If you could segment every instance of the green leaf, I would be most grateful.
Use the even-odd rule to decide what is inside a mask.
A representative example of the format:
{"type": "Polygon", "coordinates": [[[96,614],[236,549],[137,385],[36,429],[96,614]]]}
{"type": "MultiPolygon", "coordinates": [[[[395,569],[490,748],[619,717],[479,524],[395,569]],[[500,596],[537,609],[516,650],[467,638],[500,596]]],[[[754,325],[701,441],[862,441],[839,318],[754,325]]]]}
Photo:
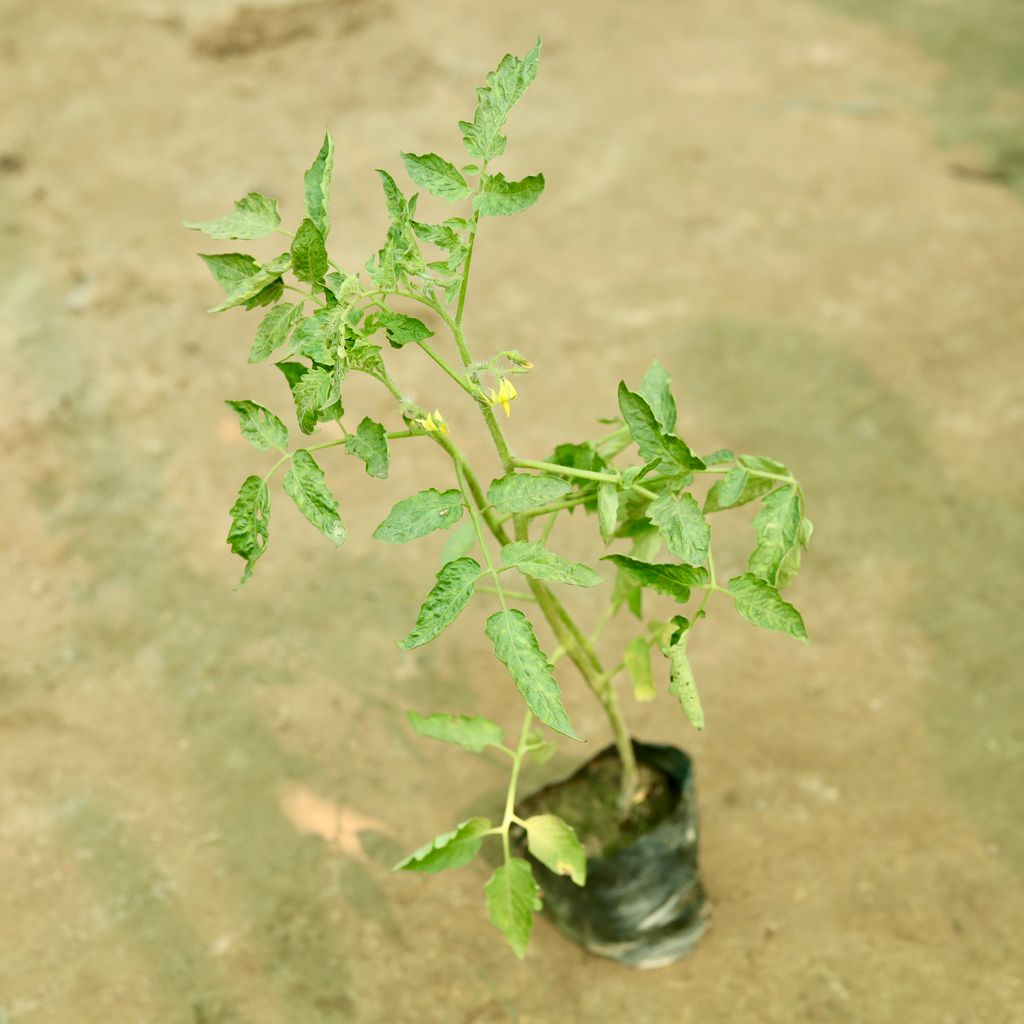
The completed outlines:
{"type": "Polygon", "coordinates": [[[671,377],[656,358],[642,377],[639,392],[645,398],[662,430],[670,434],[675,430],[677,414],[675,401],[670,389],[671,377]]]}
{"type": "Polygon", "coordinates": [[[443,546],[441,554],[441,562],[444,564],[466,555],[474,548],[477,542],[476,528],[471,520],[467,520],[450,533],[443,546]]]}
{"type": "Polygon", "coordinates": [[[199,254],[215,279],[229,296],[256,274],[260,273],[260,267],[256,260],[248,254],[236,253],[226,253],[222,254],[199,254]]]}
{"type": "Polygon", "coordinates": [[[322,309],[300,321],[292,336],[287,355],[302,355],[324,366],[331,366],[335,364],[338,349],[342,339],[345,322],[343,307],[336,306],[322,309]]]}
{"type": "Polygon", "coordinates": [[[364,417],[357,427],[356,432],[345,439],[345,448],[348,453],[359,458],[364,462],[367,474],[380,479],[387,479],[389,467],[389,451],[385,428],[368,417],[364,417]]]}
{"type": "Polygon", "coordinates": [[[326,485],[323,472],[310,453],[302,448],[293,453],[290,467],[283,481],[283,488],[302,514],[329,540],[337,546],[341,545],[346,537],[346,530],[338,514],[338,504],[326,485]]]}
{"type": "Polygon", "coordinates": [[[704,505],[704,512],[708,513],[740,506],[760,497],[776,486],[777,481],[757,476],[752,476],[744,466],[734,466],[719,480],[715,482],[708,492],[704,505]]]}
{"type": "Polygon", "coordinates": [[[429,488],[397,503],[385,519],[373,533],[373,538],[391,543],[404,543],[427,535],[437,530],[450,528],[460,520],[463,510],[462,496],[458,490],[452,489],[441,492],[434,488],[429,488]]]}
{"type": "Polygon", "coordinates": [[[311,218],[305,218],[296,232],[291,245],[292,268],[295,275],[299,280],[314,285],[321,284],[329,268],[329,264],[323,235],[311,218]]]}
{"type": "Polygon", "coordinates": [[[471,191],[463,176],[455,166],[436,154],[432,153],[420,156],[410,153],[401,153],[401,157],[412,180],[418,185],[436,196],[449,201],[461,200],[469,197],[471,191]]]}
{"type": "Polygon", "coordinates": [[[330,230],[329,197],[334,158],[334,145],[332,137],[328,131],[316,157],[304,176],[304,185],[305,207],[307,215],[319,231],[322,238],[326,239],[330,230]]]}
{"type": "Polygon", "coordinates": [[[392,347],[399,349],[409,343],[417,343],[435,335],[426,325],[416,318],[389,310],[384,310],[367,317],[366,330],[369,335],[377,330],[383,329],[392,347]]]}
{"type": "Polygon", "coordinates": [[[487,500],[501,513],[515,513],[528,511],[564,497],[571,492],[572,488],[567,482],[555,476],[512,473],[494,481],[487,493],[487,500]]]}
{"type": "Polygon", "coordinates": [[[259,451],[265,451],[273,447],[283,452],[287,450],[288,442],[288,432],[284,423],[274,414],[265,408],[253,402],[246,400],[230,401],[225,402],[239,415],[242,435],[259,451]]]}
{"type": "Polygon", "coordinates": [[[502,548],[501,555],[504,565],[516,568],[525,575],[538,580],[562,583],[584,587],[592,587],[604,582],[603,578],[585,564],[570,562],[544,547],[540,542],[527,542],[523,541],[510,543],[502,548]]]}
{"type": "Polygon", "coordinates": [[[769,458],[761,456],[745,455],[739,455],[739,462],[743,465],[750,469],[760,472],[773,474],[781,476],[789,476],[789,470],[782,464],[769,458]]]}
{"type": "Polygon", "coordinates": [[[710,528],[698,504],[691,494],[687,493],[677,496],[666,492],[650,504],[647,510],[648,517],[658,528],[669,551],[688,565],[699,566],[706,560],[710,541],[710,528]]]}
{"type": "Polygon", "coordinates": [[[701,457],[706,466],[710,466],[726,464],[734,462],[736,457],[733,451],[729,449],[723,448],[701,457]]]}
{"type": "Polygon", "coordinates": [[[803,504],[798,487],[794,484],[782,487],[763,498],[763,505],[753,520],[757,543],[748,563],[750,572],[775,586],[781,586],[792,573],[792,557],[795,552],[798,566],[801,522],[803,517],[803,504]]]}
{"type": "Polygon", "coordinates": [[[447,251],[452,251],[463,247],[461,239],[452,228],[444,225],[435,225],[414,221],[410,224],[417,237],[422,241],[431,243],[447,251]]]}
{"type": "Polygon", "coordinates": [[[704,729],[704,716],[694,676],[687,653],[687,644],[689,633],[683,629],[666,651],[670,667],[670,677],[669,692],[678,698],[683,709],[692,724],[699,730],[704,729]]]}
{"type": "Polygon", "coordinates": [[[409,216],[409,207],[401,191],[398,187],[393,177],[385,170],[377,169],[376,172],[381,179],[389,217],[392,223],[400,226],[404,226],[409,216]]]}
{"type": "Polygon", "coordinates": [[[227,298],[208,312],[219,312],[241,305],[249,308],[275,301],[281,293],[278,289],[281,272],[273,264],[262,266],[246,254],[231,253],[215,255],[200,254],[215,279],[227,291],[227,298]]]}
{"type": "Polygon", "coordinates": [[[735,599],[737,611],[745,619],[755,625],[781,632],[806,641],[808,636],[802,617],[795,607],[783,599],[775,587],[751,573],[747,573],[728,580],[728,589],[735,599]]]}
{"type": "Polygon", "coordinates": [[[524,825],[526,830],[529,850],[534,857],[556,874],[568,875],[577,886],[584,886],[586,879],[586,856],[573,828],[556,815],[546,814],[533,816],[525,820],[524,825]]]}
{"type": "Polygon", "coordinates": [[[480,565],[473,558],[463,557],[444,565],[436,576],[436,582],[422,605],[413,629],[407,637],[397,645],[404,650],[409,650],[427,643],[434,639],[457,618],[472,597],[475,584],[481,573],[480,565]]]}
{"type": "Polygon", "coordinates": [[[646,702],[654,699],[655,693],[652,670],[650,646],[646,638],[641,636],[630,641],[624,652],[624,665],[632,683],[635,700],[646,702]]]}
{"type": "Polygon", "coordinates": [[[349,368],[359,370],[374,375],[383,375],[385,369],[381,355],[382,347],[366,342],[358,342],[345,350],[345,363],[349,368]]]}
{"type": "Polygon", "coordinates": [[[573,739],[578,739],[562,705],[559,688],[552,674],[552,667],[540,648],[530,622],[518,608],[498,612],[488,618],[485,629],[494,646],[496,655],[508,670],[530,709],[539,720],[554,730],[573,739]]]}
{"type": "Polygon", "coordinates": [[[543,174],[532,175],[517,181],[507,181],[502,173],[486,176],[483,182],[482,191],[473,197],[473,209],[483,216],[511,215],[525,210],[534,205],[543,191],[545,183],[543,174]]]}
{"type": "Polygon", "coordinates": [[[521,858],[512,857],[496,870],[485,887],[486,900],[489,916],[493,924],[502,931],[515,954],[521,959],[525,956],[531,930],[533,913],[541,909],[542,903],[540,890],[535,881],[529,863],[521,858]]]}
{"type": "Polygon", "coordinates": [[[617,522],[619,502],[619,492],[615,485],[609,482],[601,482],[598,487],[597,498],[597,511],[600,535],[605,545],[609,543],[615,533],[617,522]]]}
{"type": "Polygon", "coordinates": [[[480,161],[486,161],[503,154],[507,141],[501,130],[512,108],[535,78],[539,63],[541,43],[539,39],[532,50],[522,59],[506,54],[495,71],[489,73],[485,85],[477,90],[477,106],[472,122],[459,122],[465,146],[471,157],[480,161]]]}
{"type": "Polygon", "coordinates": [[[266,550],[269,537],[270,498],[266,485],[262,478],[254,475],[248,477],[241,486],[237,498],[230,511],[231,523],[226,539],[231,551],[245,559],[246,565],[238,585],[243,585],[250,577],[256,562],[266,550]]]}
{"type": "Polygon", "coordinates": [[[436,713],[425,716],[413,711],[408,711],[408,718],[415,732],[421,736],[457,745],[473,752],[481,752],[489,746],[503,746],[504,739],[501,727],[485,717],[436,713]]]}
{"type": "Polygon", "coordinates": [[[622,554],[612,554],[603,557],[603,561],[610,561],[642,586],[652,589],[681,603],[685,603],[689,599],[691,587],[705,585],[709,578],[706,568],[670,563],[648,563],[622,554]]]}
{"type": "Polygon", "coordinates": [[[675,435],[664,431],[647,401],[642,395],[630,391],[624,382],[619,382],[618,397],[620,410],[632,437],[645,461],[662,460],[661,470],[686,473],[694,469],[706,468],[702,460],[695,455],[684,442],[675,435]]]}
{"type": "Polygon", "coordinates": [[[395,865],[394,870],[407,870],[431,873],[461,866],[472,860],[479,850],[484,836],[492,826],[490,821],[480,816],[460,823],[453,831],[440,835],[395,865]]]}
{"type": "Polygon", "coordinates": [[[301,312],[301,305],[282,303],[269,310],[257,330],[248,359],[248,363],[256,363],[265,359],[285,342],[301,312]]]}
{"type": "Polygon", "coordinates": [[[233,212],[223,217],[203,222],[185,222],[185,227],[194,230],[199,230],[211,237],[219,239],[238,239],[249,240],[263,238],[273,233],[281,223],[276,200],[255,192],[251,192],[235,203],[233,212]]]}
{"type": "Polygon", "coordinates": [[[333,395],[333,379],[330,373],[318,366],[306,371],[291,388],[296,408],[296,413],[300,429],[304,434],[311,434],[320,420],[320,412],[332,403],[333,395]]]}

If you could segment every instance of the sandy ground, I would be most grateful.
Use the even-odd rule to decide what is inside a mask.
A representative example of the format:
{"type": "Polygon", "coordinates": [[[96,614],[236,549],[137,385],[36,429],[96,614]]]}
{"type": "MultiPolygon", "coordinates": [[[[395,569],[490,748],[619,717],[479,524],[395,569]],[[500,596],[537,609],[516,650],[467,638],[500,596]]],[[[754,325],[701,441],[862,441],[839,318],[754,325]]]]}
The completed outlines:
{"type": "MultiPolygon", "coordinates": [[[[0,75],[7,101],[0,129],[2,540],[0,555],[0,1019],[4,1024],[286,1022],[829,1022],[999,1024],[1024,1021],[1024,778],[1021,475],[1024,204],[985,176],[957,173],[931,119],[945,71],[909,34],[802,0],[482,4],[304,3],[235,10],[227,1],[5,0],[0,75]],[[539,32],[546,38],[542,73],[512,124],[508,174],[545,171],[548,191],[530,215],[489,224],[479,244],[469,326],[481,350],[518,346],[538,363],[511,420],[515,448],[542,458],[554,441],[593,436],[622,375],[634,380],[654,354],[674,373],[685,436],[701,451],[724,445],[783,457],[803,478],[818,533],[794,595],[814,637],[810,649],[714,615],[693,651],[710,726],[698,738],[667,698],[628,711],[640,737],[686,744],[697,760],[714,928],[688,962],[644,975],[585,956],[542,921],[523,965],[496,940],[481,908],[485,862],[430,879],[390,874],[392,860],[471,811],[493,811],[505,784],[505,763],[417,741],[403,721],[406,707],[479,711],[512,725],[519,698],[490,657],[477,610],[415,657],[395,650],[436,563],[439,541],[410,552],[371,544],[369,533],[396,497],[448,479],[441,461],[397,450],[392,481],[373,484],[343,455],[328,462],[352,539],[336,552],[279,502],[271,548],[244,592],[222,536],[237,483],[263,462],[238,439],[221,399],[246,396],[287,408],[276,373],[244,366],[256,314],[204,315],[216,292],[180,220],[217,215],[251,187],[281,196],[286,220],[300,214],[300,180],[327,123],[337,140],[335,255],[349,264],[379,242],[384,222],[373,166],[398,167],[398,150],[457,152],[456,119],[471,113],[471,89],[505,49],[525,50],[539,32]]],[[[445,382],[414,352],[395,371],[432,407],[445,382]]],[[[598,712],[564,673],[570,713],[595,748],[607,739],[598,712]]],[[[749,535],[740,525],[721,540],[723,569],[739,566],[749,535]]],[[[582,755],[565,748],[530,783],[564,774],[582,755]]],[[[350,395],[350,407],[380,417],[386,408],[369,388],[350,395]]],[[[469,437],[474,413],[447,399],[454,432],[469,437]]]]}

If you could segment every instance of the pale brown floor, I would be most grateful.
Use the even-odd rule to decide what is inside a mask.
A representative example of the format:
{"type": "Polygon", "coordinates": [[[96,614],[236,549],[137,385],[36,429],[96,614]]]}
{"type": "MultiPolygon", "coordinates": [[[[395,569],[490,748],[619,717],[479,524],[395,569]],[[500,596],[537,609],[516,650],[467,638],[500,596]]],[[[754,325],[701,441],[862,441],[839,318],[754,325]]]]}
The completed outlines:
{"type": "MultiPolygon", "coordinates": [[[[0,149],[22,159],[3,162],[0,420],[4,457],[0,567],[0,1020],[7,1022],[501,1022],[1022,1022],[1024,873],[1020,564],[1024,207],[1008,190],[953,174],[928,113],[941,70],[908,40],[800,0],[592,3],[301,4],[253,15],[251,34],[225,32],[226,2],[5,2],[0,149]],[[404,709],[479,711],[512,725],[519,698],[490,658],[477,610],[415,657],[395,649],[436,566],[436,537],[409,551],[372,544],[368,534],[397,496],[450,480],[441,461],[397,449],[391,482],[373,482],[346,456],[325,459],[351,535],[336,552],[277,500],[272,546],[244,592],[222,537],[238,481],[265,463],[240,441],[221,399],[247,396],[287,409],[275,372],[244,365],[256,313],[205,317],[215,291],[180,220],[216,215],[251,187],[280,195],[286,219],[298,216],[301,178],[327,123],[338,141],[334,240],[343,263],[363,258],[384,231],[375,165],[399,169],[398,150],[457,152],[456,120],[472,112],[472,88],[506,48],[524,51],[539,31],[546,38],[542,73],[511,122],[508,173],[546,172],[548,191],[529,215],[490,223],[480,239],[468,325],[481,351],[518,346],[538,364],[516,405],[510,433],[518,450],[542,458],[554,441],[594,436],[622,375],[634,380],[655,353],[674,373],[684,435],[701,451],[727,444],[784,458],[804,479],[818,533],[794,593],[815,640],[809,649],[716,613],[692,651],[709,723],[698,738],[667,698],[629,711],[639,736],[686,744],[696,757],[715,927],[689,962],[647,975],[588,958],[539,922],[528,961],[518,965],[494,935],[482,911],[483,862],[434,879],[390,875],[394,857],[500,797],[506,765],[410,737],[404,709]]],[[[476,426],[417,352],[404,352],[396,369],[427,405],[443,404],[461,440],[476,426]]],[[[594,749],[606,740],[599,715],[565,673],[571,715],[594,749]]],[[[750,536],[740,524],[721,540],[724,568],[739,565],[750,536]]],[[[352,389],[349,408],[380,416],[386,408],[368,388],[352,389]]],[[[565,748],[532,782],[567,771],[584,754],[565,748]]],[[[567,525],[558,536],[582,555],[585,536],[567,525]]]]}

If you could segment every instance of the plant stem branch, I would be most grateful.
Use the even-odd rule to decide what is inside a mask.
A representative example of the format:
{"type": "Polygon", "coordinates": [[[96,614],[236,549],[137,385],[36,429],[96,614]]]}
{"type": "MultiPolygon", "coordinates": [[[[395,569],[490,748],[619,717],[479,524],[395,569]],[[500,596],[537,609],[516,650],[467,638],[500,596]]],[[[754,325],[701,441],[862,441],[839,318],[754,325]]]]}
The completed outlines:
{"type": "Polygon", "coordinates": [[[501,830],[504,858],[507,863],[511,856],[509,832],[511,825],[516,819],[514,812],[516,792],[521,767],[528,743],[529,733],[533,717],[532,713],[528,710],[525,714],[517,746],[513,758],[513,764],[508,786],[501,830]]]}

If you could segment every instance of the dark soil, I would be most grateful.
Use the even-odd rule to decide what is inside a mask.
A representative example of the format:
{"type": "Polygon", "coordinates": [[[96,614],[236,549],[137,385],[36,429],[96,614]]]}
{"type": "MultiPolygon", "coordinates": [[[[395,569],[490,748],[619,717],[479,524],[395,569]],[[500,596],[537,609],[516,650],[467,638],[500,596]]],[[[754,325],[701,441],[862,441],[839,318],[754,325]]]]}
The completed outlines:
{"type": "Polygon", "coordinates": [[[627,814],[623,817],[619,808],[621,762],[616,756],[601,756],[592,761],[577,773],[563,782],[553,784],[524,801],[520,809],[520,815],[548,813],[557,815],[574,827],[589,859],[610,856],[631,844],[658,825],[675,807],[677,795],[665,774],[650,765],[639,763],[639,786],[627,814]]]}

